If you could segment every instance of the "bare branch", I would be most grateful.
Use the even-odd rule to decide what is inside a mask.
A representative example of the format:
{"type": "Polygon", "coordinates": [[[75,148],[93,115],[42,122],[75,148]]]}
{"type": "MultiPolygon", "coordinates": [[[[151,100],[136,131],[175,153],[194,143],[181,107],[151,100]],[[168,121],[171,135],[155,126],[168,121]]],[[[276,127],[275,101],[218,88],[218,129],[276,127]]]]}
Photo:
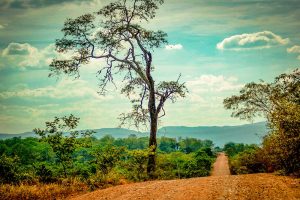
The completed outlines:
{"type": "Polygon", "coordinates": [[[166,114],[163,106],[162,108],[163,114],[157,118],[161,118],[165,116],[166,114]]]}

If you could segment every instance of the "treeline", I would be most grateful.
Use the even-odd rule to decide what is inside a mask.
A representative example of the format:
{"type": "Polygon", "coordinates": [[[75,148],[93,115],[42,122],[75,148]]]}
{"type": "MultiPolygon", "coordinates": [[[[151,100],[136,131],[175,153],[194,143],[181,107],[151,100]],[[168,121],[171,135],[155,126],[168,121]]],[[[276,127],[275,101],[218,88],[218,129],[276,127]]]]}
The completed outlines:
{"type": "MultiPolygon", "coordinates": [[[[148,138],[131,135],[126,138],[114,138],[108,135],[100,139],[97,139],[91,136],[88,137],[66,136],[62,135],[48,136],[37,138],[16,138],[0,140],[0,180],[1,184],[18,184],[25,183],[29,184],[44,183],[60,183],[64,180],[72,179],[76,179],[84,183],[91,189],[102,187],[108,184],[118,184],[122,181],[142,181],[148,179],[146,171],[147,160],[149,152],[148,145],[148,138]]],[[[215,158],[213,150],[213,143],[208,140],[201,140],[193,138],[181,138],[177,139],[171,138],[163,137],[158,140],[157,166],[156,175],[157,179],[166,179],[183,178],[205,176],[209,175],[212,163],[215,158]]]]}

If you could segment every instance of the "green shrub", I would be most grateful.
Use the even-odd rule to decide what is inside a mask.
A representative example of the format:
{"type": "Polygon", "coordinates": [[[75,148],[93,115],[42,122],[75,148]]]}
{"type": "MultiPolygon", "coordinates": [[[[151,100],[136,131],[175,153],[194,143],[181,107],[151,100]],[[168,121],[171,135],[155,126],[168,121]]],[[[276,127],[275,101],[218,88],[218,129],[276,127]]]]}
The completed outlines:
{"type": "Polygon", "coordinates": [[[178,150],[179,145],[175,138],[173,138],[161,137],[158,141],[158,149],[161,151],[168,153],[173,152],[177,150],[178,150]]]}
{"type": "Polygon", "coordinates": [[[172,153],[165,154],[167,153],[161,153],[157,155],[157,165],[156,176],[160,179],[168,179],[181,178],[183,173],[183,163],[191,159],[191,155],[186,154],[182,152],[172,152],[172,153]]]}
{"type": "Polygon", "coordinates": [[[192,159],[185,162],[183,166],[184,171],[183,176],[186,178],[197,177],[208,176],[210,173],[212,161],[212,157],[211,159],[204,151],[200,150],[193,154],[193,155],[192,159]]]}
{"type": "Polygon", "coordinates": [[[42,164],[36,167],[35,168],[35,172],[38,177],[40,182],[45,183],[49,183],[54,181],[56,179],[54,179],[52,170],[48,168],[45,164],[42,164]]]}
{"type": "Polygon", "coordinates": [[[117,147],[109,145],[106,146],[102,147],[94,150],[93,154],[95,157],[95,161],[98,171],[99,169],[102,174],[108,174],[113,168],[117,166],[117,165],[120,161],[125,149],[124,147],[117,147]]]}
{"type": "Polygon", "coordinates": [[[11,157],[9,157],[4,154],[0,156],[0,183],[17,183],[20,181],[21,177],[18,166],[19,164],[19,159],[17,156],[11,157]]]}
{"type": "MultiPolygon", "coordinates": [[[[212,163],[213,162],[213,158],[207,155],[205,151],[199,150],[195,153],[186,154],[182,152],[175,152],[168,154],[158,154],[157,170],[158,178],[162,179],[183,178],[200,177],[204,176],[208,176],[210,172],[212,163]]],[[[203,149],[209,152],[211,152],[207,149],[203,149]]]]}
{"type": "Polygon", "coordinates": [[[123,171],[125,176],[130,180],[139,181],[147,180],[148,179],[147,172],[147,166],[149,151],[148,149],[144,150],[135,150],[127,151],[126,159],[122,164],[125,170],[123,171]]]}
{"type": "Polygon", "coordinates": [[[247,150],[242,152],[241,152],[230,159],[230,169],[232,174],[240,174],[259,173],[266,172],[266,167],[262,160],[259,158],[261,158],[259,154],[260,154],[260,149],[258,148],[256,149],[247,150]]]}

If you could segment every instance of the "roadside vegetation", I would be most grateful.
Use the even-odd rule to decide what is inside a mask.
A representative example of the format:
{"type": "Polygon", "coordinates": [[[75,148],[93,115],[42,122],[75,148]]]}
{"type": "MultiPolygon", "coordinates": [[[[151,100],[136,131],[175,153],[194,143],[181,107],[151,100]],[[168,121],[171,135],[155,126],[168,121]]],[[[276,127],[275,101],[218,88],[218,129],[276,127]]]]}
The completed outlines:
{"type": "Polygon", "coordinates": [[[241,143],[226,143],[224,147],[224,152],[228,155],[229,159],[229,165],[231,174],[241,174],[260,173],[267,172],[267,168],[262,157],[261,153],[261,149],[262,148],[257,145],[253,144],[254,145],[248,145],[241,143]]]}
{"type": "Polygon", "coordinates": [[[224,100],[225,108],[233,110],[232,116],[244,119],[251,119],[258,115],[266,117],[269,128],[269,133],[264,137],[261,146],[237,144],[229,144],[225,145],[224,149],[230,158],[231,172],[237,174],[263,172],[276,172],[279,174],[300,176],[300,88],[300,70],[298,69],[289,74],[282,74],[275,78],[275,82],[267,83],[262,81],[259,83],[249,83],[241,90],[239,95],[235,95],[224,100]]]}
{"type": "MultiPolygon", "coordinates": [[[[73,130],[77,125],[80,120],[72,115],[68,117],[56,118],[51,122],[46,122],[46,129],[34,129],[39,136],[38,138],[16,138],[0,140],[0,199],[47,199],[64,198],[72,194],[81,193],[97,189],[130,182],[144,181],[149,179],[147,172],[147,164],[149,153],[153,153],[148,147],[149,137],[139,137],[132,135],[126,138],[117,138],[107,135],[100,139],[97,139],[92,136],[92,131],[79,132],[73,130]]],[[[158,141],[157,162],[157,168],[155,172],[155,179],[174,179],[195,177],[208,176],[215,158],[212,141],[192,138],[176,138],[161,137],[158,141]]]]}

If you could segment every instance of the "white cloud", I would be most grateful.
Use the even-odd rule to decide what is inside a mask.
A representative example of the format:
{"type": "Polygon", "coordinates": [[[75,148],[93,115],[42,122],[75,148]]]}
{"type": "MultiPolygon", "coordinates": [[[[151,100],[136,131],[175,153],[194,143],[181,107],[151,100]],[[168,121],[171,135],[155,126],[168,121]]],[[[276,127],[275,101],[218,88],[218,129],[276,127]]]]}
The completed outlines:
{"type": "Polygon", "coordinates": [[[269,31],[265,31],[261,32],[253,33],[248,34],[246,33],[239,35],[234,35],[230,37],[226,38],[221,42],[217,44],[217,49],[222,50],[234,50],[238,51],[241,50],[254,49],[258,49],[269,48],[275,46],[288,44],[289,42],[289,38],[284,39],[280,36],[273,33],[269,31]]]}
{"type": "Polygon", "coordinates": [[[189,91],[188,97],[191,102],[207,103],[209,104],[211,103],[213,99],[210,98],[217,98],[218,98],[222,96],[221,92],[226,92],[235,91],[243,87],[243,84],[238,83],[238,79],[235,77],[226,77],[222,75],[217,76],[208,74],[209,75],[202,75],[199,77],[192,80],[186,82],[187,87],[189,91]]]}
{"type": "Polygon", "coordinates": [[[213,75],[203,75],[191,81],[187,81],[187,84],[188,88],[193,88],[194,91],[209,91],[220,92],[224,91],[235,90],[240,88],[244,85],[237,83],[237,78],[235,77],[226,77],[222,75],[217,76],[213,75]]]}
{"type": "Polygon", "coordinates": [[[287,52],[290,53],[300,53],[300,46],[296,45],[290,48],[287,48],[287,52]]]}
{"type": "Polygon", "coordinates": [[[11,43],[3,50],[2,55],[3,56],[17,56],[15,55],[25,56],[37,53],[38,50],[30,45],[31,44],[26,43],[22,44],[18,43],[11,43]]]}
{"type": "Polygon", "coordinates": [[[232,76],[205,74],[186,81],[186,85],[189,91],[186,98],[180,100],[175,104],[167,104],[167,115],[165,121],[172,125],[176,124],[181,125],[183,120],[187,125],[192,126],[196,126],[202,124],[215,124],[220,122],[224,120],[224,124],[228,124],[227,120],[230,115],[230,112],[225,110],[223,106],[223,100],[227,97],[232,95],[236,93],[244,86],[236,77],[232,76]],[[182,115],[182,109],[186,113],[190,113],[192,114],[182,115]],[[180,115],[180,121],[178,119],[180,115]]]}
{"type": "Polygon", "coordinates": [[[165,48],[167,50],[180,50],[184,47],[180,44],[176,44],[174,45],[166,45],[165,48]]]}
{"type": "Polygon", "coordinates": [[[33,67],[40,68],[46,66],[48,66],[51,62],[53,58],[58,56],[58,54],[55,50],[55,48],[54,44],[52,44],[44,48],[40,49],[37,48],[27,43],[10,43],[2,52],[1,54],[2,58],[6,59],[8,67],[9,66],[16,66],[24,68],[29,67],[33,67]]]}
{"type": "Polygon", "coordinates": [[[36,97],[49,98],[61,99],[68,98],[74,98],[91,97],[94,99],[109,99],[113,98],[110,96],[106,96],[104,97],[99,95],[96,90],[92,89],[92,87],[88,85],[87,81],[77,79],[73,80],[66,79],[61,81],[55,86],[50,86],[41,88],[37,88],[33,89],[26,87],[22,87],[17,89],[13,91],[9,91],[1,92],[0,95],[0,99],[7,99],[15,97],[26,98],[38,98],[36,97]]]}
{"type": "MultiPolygon", "coordinates": [[[[290,48],[287,48],[287,52],[290,53],[295,53],[300,54],[300,46],[296,45],[290,48]]],[[[300,55],[296,58],[300,60],[300,55]]]]}

